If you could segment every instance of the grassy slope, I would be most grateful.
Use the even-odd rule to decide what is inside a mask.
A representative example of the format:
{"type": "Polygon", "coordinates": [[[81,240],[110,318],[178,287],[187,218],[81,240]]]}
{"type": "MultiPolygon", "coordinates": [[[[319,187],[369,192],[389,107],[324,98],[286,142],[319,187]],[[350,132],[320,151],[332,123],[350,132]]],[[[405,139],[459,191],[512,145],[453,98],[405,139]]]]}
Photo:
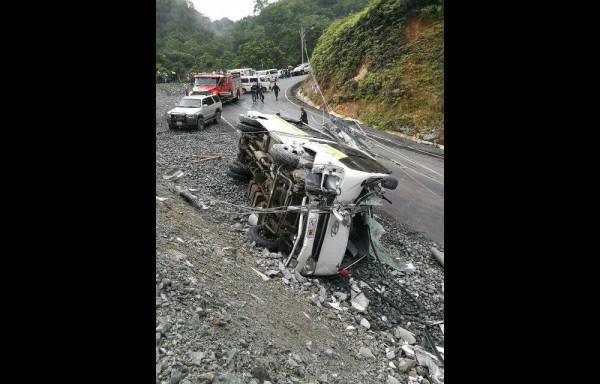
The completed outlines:
{"type": "MultiPolygon", "coordinates": [[[[432,141],[442,145],[444,141],[443,90],[444,43],[443,38],[443,8],[440,0],[374,0],[367,9],[331,25],[321,38],[311,57],[313,70],[328,104],[332,111],[361,120],[368,125],[384,130],[398,131],[421,138],[427,134],[434,134],[432,141]]],[[[302,92],[318,105],[323,105],[320,96],[310,77],[303,86],[302,92]]]]}

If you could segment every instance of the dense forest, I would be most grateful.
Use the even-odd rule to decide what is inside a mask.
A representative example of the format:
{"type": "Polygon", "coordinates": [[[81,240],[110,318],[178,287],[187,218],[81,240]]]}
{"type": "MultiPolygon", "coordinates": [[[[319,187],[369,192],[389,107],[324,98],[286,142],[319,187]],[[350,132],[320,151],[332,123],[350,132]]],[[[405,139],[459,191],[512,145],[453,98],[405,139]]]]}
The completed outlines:
{"type": "Polygon", "coordinates": [[[257,4],[262,8],[256,16],[248,16],[236,22],[226,18],[212,22],[206,17],[194,9],[193,4],[185,0],[156,0],[156,58],[157,70],[175,71],[179,73],[193,72],[209,72],[234,68],[249,67],[256,69],[277,68],[285,68],[289,65],[297,66],[302,60],[300,30],[304,27],[307,52],[312,52],[320,35],[333,21],[363,10],[368,4],[368,0],[280,0],[275,3],[265,5],[266,1],[257,0],[257,4]]]}
{"type": "Polygon", "coordinates": [[[325,99],[324,103],[312,77],[308,77],[300,90],[318,106],[326,105],[330,111],[354,118],[379,129],[395,131],[441,144],[444,140],[443,92],[444,72],[444,29],[443,0],[281,0],[270,5],[267,0],[255,0],[255,14],[234,22],[228,18],[212,21],[194,9],[192,3],[185,0],[156,0],[156,71],[174,71],[180,74],[191,72],[209,72],[234,68],[249,67],[256,69],[283,68],[310,61],[314,76],[325,99]],[[304,34],[305,49],[301,49],[301,30],[304,34]]]}

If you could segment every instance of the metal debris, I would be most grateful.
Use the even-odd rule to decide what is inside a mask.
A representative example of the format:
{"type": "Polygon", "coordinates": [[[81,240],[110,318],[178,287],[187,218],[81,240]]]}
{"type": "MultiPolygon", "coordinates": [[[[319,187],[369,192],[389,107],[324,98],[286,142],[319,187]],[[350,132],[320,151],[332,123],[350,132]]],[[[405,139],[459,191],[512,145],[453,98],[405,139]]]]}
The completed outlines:
{"type": "Polygon", "coordinates": [[[439,362],[439,361],[438,357],[431,353],[426,350],[418,345],[414,345],[413,347],[412,345],[415,354],[415,358],[417,358],[417,354],[421,355],[422,356],[426,356],[430,358],[435,361],[439,362]]]}
{"type": "Polygon", "coordinates": [[[191,156],[196,157],[201,158],[193,162],[200,162],[210,160],[221,160],[221,156],[203,155],[193,155],[191,156]]]}
{"type": "Polygon", "coordinates": [[[169,171],[164,175],[163,174],[163,179],[168,180],[175,180],[183,176],[184,174],[185,173],[178,168],[174,168],[169,171]]]}
{"type": "Polygon", "coordinates": [[[432,253],[441,265],[443,268],[444,266],[444,253],[440,251],[433,247],[431,247],[431,251],[432,253]]]}
{"type": "Polygon", "coordinates": [[[264,281],[269,281],[270,279],[269,277],[252,267],[250,268],[255,271],[263,280],[264,281]]]}

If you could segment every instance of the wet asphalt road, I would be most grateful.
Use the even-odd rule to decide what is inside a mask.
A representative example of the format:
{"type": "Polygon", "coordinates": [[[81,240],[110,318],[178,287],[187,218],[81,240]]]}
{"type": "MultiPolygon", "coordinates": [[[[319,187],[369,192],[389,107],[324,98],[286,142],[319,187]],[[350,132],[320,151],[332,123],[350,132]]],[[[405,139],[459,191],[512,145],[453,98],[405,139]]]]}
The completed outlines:
{"type": "MultiPolygon", "coordinates": [[[[393,216],[413,230],[422,233],[431,240],[443,246],[444,242],[444,154],[443,150],[429,145],[418,143],[398,136],[385,133],[365,126],[360,126],[368,138],[367,143],[378,156],[378,160],[392,171],[391,175],[398,179],[398,187],[394,190],[388,190],[385,195],[393,204],[385,203],[381,210],[393,216]]],[[[264,113],[279,113],[283,116],[300,119],[300,106],[304,106],[308,113],[309,125],[317,128],[330,121],[327,114],[306,104],[293,96],[293,86],[304,80],[309,75],[304,75],[276,81],[281,89],[277,101],[273,92],[266,92],[264,103],[259,100],[253,103],[250,94],[242,94],[239,102],[226,104],[223,111],[221,124],[227,124],[234,130],[240,114],[244,114],[249,110],[255,110],[264,113]]]]}

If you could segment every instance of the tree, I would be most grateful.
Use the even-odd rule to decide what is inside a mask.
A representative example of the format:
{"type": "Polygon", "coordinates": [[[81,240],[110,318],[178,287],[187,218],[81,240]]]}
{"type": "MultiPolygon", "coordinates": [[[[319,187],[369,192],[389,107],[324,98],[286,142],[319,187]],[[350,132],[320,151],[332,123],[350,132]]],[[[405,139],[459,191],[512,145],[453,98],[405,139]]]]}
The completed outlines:
{"type": "Polygon", "coordinates": [[[156,40],[157,62],[168,68],[174,68],[176,62],[189,67],[185,70],[196,70],[209,71],[239,67],[248,67],[283,68],[289,65],[295,65],[301,62],[299,32],[302,25],[306,30],[306,48],[311,55],[321,34],[331,22],[352,12],[358,12],[368,5],[369,0],[280,0],[271,4],[266,0],[254,0],[254,16],[248,16],[235,22],[225,18],[217,21],[212,21],[196,10],[188,0],[156,0],[156,40]],[[191,56],[182,56],[183,52],[191,56]]]}
{"type": "Polygon", "coordinates": [[[253,11],[256,15],[256,13],[260,13],[268,4],[268,0],[255,0],[255,5],[253,11]]]}

